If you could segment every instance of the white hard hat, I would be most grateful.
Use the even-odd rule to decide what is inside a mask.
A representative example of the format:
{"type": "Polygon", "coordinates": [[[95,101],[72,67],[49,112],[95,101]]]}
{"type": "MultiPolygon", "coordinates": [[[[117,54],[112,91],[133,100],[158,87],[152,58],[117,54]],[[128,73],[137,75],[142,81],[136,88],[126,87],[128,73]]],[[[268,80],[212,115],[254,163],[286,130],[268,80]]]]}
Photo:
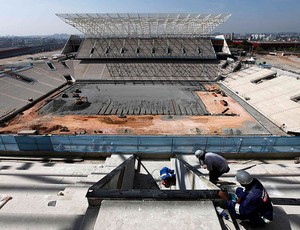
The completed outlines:
{"type": "Polygon", "coordinates": [[[239,171],[238,171],[236,175],[236,179],[240,184],[245,185],[250,184],[253,180],[253,178],[247,171],[241,170],[239,171]]]}
{"type": "Polygon", "coordinates": [[[195,156],[198,158],[202,157],[204,155],[204,151],[202,150],[198,150],[195,152],[195,156]]]}

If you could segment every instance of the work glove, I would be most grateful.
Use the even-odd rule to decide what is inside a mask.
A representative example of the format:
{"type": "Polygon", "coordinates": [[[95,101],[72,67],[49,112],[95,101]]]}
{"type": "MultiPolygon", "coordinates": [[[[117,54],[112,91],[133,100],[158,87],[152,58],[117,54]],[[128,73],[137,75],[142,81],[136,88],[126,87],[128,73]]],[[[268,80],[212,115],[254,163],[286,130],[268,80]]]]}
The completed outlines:
{"type": "Polygon", "coordinates": [[[245,193],[243,188],[242,187],[238,187],[236,190],[236,194],[238,198],[242,199],[246,197],[246,193],[245,193]]]}

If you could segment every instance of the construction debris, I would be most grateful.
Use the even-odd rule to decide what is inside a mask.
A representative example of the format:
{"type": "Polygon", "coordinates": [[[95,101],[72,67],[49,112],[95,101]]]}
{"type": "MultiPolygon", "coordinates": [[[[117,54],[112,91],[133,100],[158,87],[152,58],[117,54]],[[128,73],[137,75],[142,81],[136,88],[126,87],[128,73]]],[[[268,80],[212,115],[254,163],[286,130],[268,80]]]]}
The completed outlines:
{"type": "Polygon", "coordinates": [[[224,106],[228,106],[228,102],[224,100],[221,100],[220,103],[224,106]]]}

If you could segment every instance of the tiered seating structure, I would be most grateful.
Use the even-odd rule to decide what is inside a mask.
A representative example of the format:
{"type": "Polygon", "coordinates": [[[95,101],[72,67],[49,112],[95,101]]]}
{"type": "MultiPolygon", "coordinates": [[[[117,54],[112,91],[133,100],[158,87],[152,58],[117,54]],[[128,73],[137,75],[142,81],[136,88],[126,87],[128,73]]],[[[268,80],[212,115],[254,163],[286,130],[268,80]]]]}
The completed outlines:
{"type": "Polygon", "coordinates": [[[33,63],[32,66],[17,70],[9,74],[2,74],[0,77],[0,120],[13,113],[19,110],[25,106],[30,104],[33,102],[38,100],[66,83],[65,75],[72,75],[72,71],[66,67],[61,63],[51,63],[54,67],[53,71],[46,63],[51,61],[46,61],[48,62],[33,63]]]}

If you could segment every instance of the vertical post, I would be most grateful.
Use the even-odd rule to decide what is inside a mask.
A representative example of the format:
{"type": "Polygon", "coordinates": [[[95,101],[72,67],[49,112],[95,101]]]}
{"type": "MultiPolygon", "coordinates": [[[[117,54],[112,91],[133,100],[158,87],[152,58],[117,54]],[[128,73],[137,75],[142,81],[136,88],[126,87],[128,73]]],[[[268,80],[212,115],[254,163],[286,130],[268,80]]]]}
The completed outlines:
{"type": "Polygon", "coordinates": [[[69,152],[73,152],[72,148],[73,144],[73,142],[71,145],[70,136],[68,136],[69,152]]]}
{"type": "Polygon", "coordinates": [[[7,150],[5,144],[3,142],[2,136],[0,135],[1,144],[3,145],[5,152],[7,150]]]}
{"type": "MultiPolygon", "coordinates": [[[[270,152],[273,152],[276,140],[278,139],[276,138],[275,137],[271,146],[270,144],[270,152]]],[[[271,138],[270,143],[272,140],[271,138]]]]}
{"type": "Polygon", "coordinates": [[[137,172],[140,172],[141,166],[141,161],[140,157],[136,157],[137,161],[137,170],[136,168],[137,172]]]}
{"type": "MultiPolygon", "coordinates": [[[[14,137],[15,143],[13,144],[16,144],[18,148],[18,151],[20,151],[20,149],[15,136],[14,137]]],[[[7,149],[6,148],[6,150],[7,150],[7,149]]]]}
{"type": "Polygon", "coordinates": [[[239,153],[242,145],[243,140],[244,139],[240,138],[238,146],[237,153],[239,153]]]}
{"type": "Polygon", "coordinates": [[[40,150],[38,145],[36,141],[36,138],[37,137],[33,136],[34,142],[37,150],[39,151],[40,150]]]}
{"type": "Polygon", "coordinates": [[[137,137],[137,153],[139,153],[139,149],[140,141],[140,137],[137,137]]]}
{"type": "Polygon", "coordinates": [[[207,136],[206,139],[204,151],[206,151],[207,148],[208,138],[207,136]]]}
{"type": "Polygon", "coordinates": [[[53,151],[56,152],[56,151],[53,144],[52,140],[52,136],[50,136],[49,139],[52,146],[53,151]]]}

